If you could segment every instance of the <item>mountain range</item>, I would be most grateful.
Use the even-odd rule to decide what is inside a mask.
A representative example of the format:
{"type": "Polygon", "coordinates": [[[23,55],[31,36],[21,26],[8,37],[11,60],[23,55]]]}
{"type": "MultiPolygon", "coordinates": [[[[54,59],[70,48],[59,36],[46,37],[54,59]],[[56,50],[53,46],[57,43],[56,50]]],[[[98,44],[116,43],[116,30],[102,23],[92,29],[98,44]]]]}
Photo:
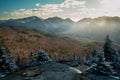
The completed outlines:
{"type": "Polygon", "coordinates": [[[120,42],[120,36],[118,36],[120,33],[120,17],[110,17],[106,16],[95,18],[86,18],[82,19],[77,22],[75,22],[68,18],[67,19],[63,19],[59,17],[53,17],[45,19],[40,18],[35,16],[30,16],[32,17],[28,17],[19,19],[0,20],[0,26],[21,26],[26,27],[30,29],[34,29],[43,31],[56,34],[69,37],[88,38],[88,39],[103,41],[103,40],[106,35],[110,35],[111,38],[112,36],[113,41],[118,42],[120,42]]]}

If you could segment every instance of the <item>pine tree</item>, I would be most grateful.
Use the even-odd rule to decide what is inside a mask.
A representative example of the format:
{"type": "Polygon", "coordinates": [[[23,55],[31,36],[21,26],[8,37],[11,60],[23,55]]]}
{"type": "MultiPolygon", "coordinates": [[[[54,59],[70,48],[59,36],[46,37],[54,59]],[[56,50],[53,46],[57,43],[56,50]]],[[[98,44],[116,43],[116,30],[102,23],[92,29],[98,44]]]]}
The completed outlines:
{"type": "Polygon", "coordinates": [[[97,50],[94,48],[92,52],[92,56],[95,57],[97,56],[97,50]]]}
{"type": "Polygon", "coordinates": [[[116,52],[112,47],[112,42],[109,37],[109,35],[107,35],[105,43],[103,49],[104,47],[104,55],[106,60],[109,61],[113,60],[113,54],[114,56],[116,52]]]}
{"type": "Polygon", "coordinates": [[[76,58],[78,58],[75,52],[73,56],[73,61],[77,61],[78,59],[76,58]]]}
{"type": "Polygon", "coordinates": [[[55,52],[55,61],[58,61],[58,53],[55,52]]]}
{"type": "Polygon", "coordinates": [[[29,66],[33,66],[34,64],[34,52],[32,50],[29,55],[29,66]]]}
{"type": "Polygon", "coordinates": [[[99,58],[98,55],[98,53],[96,49],[94,48],[92,52],[92,55],[91,55],[93,63],[97,63],[99,58]]]}
{"type": "Polygon", "coordinates": [[[20,55],[17,56],[16,64],[20,69],[21,63],[20,55]]]}

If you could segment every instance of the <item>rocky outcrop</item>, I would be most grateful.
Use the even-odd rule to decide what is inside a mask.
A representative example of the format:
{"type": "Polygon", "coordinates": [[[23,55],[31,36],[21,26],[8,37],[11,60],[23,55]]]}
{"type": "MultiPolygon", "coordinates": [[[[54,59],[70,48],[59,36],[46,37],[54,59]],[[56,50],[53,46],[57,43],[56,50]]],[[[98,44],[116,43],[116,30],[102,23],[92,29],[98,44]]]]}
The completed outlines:
{"type": "Polygon", "coordinates": [[[65,64],[62,64],[54,62],[48,62],[48,63],[37,66],[27,68],[19,72],[16,72],[19,74],[14,74],[14,75],[12,74],[2,79],[5,80],[89,80],[91,79],[86,79],[88,78],[84,75],[83,75],[81,71],[75,68],[69,66],[65,64]],[[14,78],[12,77],[10,76],[14,76],[14,78]]]}

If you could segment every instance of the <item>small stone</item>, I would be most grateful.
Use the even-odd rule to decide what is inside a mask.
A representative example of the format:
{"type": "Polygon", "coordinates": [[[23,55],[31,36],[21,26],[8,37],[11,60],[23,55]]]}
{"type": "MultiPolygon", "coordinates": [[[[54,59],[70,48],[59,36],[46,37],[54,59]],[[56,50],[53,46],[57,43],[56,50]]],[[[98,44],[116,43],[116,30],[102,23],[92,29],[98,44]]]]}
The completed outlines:
{"type": "Polygon", "coordinates": [[[0,78],[2,78],[6,76],[6,74],[0,71],[0,78]]]}

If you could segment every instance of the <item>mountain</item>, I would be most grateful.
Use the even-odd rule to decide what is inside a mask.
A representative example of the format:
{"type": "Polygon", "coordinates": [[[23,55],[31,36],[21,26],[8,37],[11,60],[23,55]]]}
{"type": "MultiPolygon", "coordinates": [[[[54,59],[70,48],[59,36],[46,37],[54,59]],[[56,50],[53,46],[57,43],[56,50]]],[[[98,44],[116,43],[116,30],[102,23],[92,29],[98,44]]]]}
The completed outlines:
{"type": "Polygon", "coordinates": [[[22,22],[25,23],[35,21],[43,21],[44,19],[36,17],[37,16],[32,16],[30,17],[18,19],[15,20],[20,21],[22,22]],[[25,22],[23,22],[23,21],[24,21],[25,22]]]}
{"type": "Polygon", "coordinates": [[[99,39],[99,41],[103,41],[103,40],[105,36],[106,35],[110,35],[111,38],[112,36],[113,41],[118,42],[120,42],[120,36],[118,36],[120,33],[120,18],[118,17],[112,17],[102,16],[104,17],[92,18],[86,18],[82,19],[75,24],[71,27],[71,31],[70,29],[68,30],[70,31],[63,33],[70,36],[74,36],[79,37],[86,38],[98,41],[99,39]]]}
{"type": "Polygon", "coordinates": [[[58,17],[52,17],[54,18],[49,18],[45,20],[44,19],[44,24],[45,22],[46,26],[50,26],[46,28],[50,28],[48,30],[51,32],[57,33],[56,32],[58,33],[56,34],[64,32],[70,29],[71,25],[73,25],[74,22],[71,20],[65,19],[65,20],[58,17]]]}
{"type": "Polygon", "coordinates": [[[5,22],[7,20],[0,20],[0,24],[5,22]]]}
{"type": "Polygon", "coordinates": [[[7,20],[4,22],[0,21],[0,26],[25,26],[30,29],[34,29],[41,30],[48,32],[57,33],[61,33],[69,29],[70,28],[70,24],[71,26],[74,22],[72,20],[68,19],[64,20],[64,19],[58,17],[54,17],[46,19],[39,18],[35,16],[33,16],[29,17],[20,19],[8,20],[7,20]]]}
{"type": "MultiPolygon", "coordinates": [[[[0,76],[2,80],[27,80],[29,79],[34,80],[38,79],[41,80],[45,79],[52,80],[64,80],[62,79],[69,80],[103,80],[101,79],[110,80],[114,80],[119,79],[119,57],[117,49],[120,49],[120,43],[119,45],[120,39],[119,35],[120,31],[120,18],[118,17],[100,17],[92,19],[93,18],[85,18],[75,23],[71,19],[67,18],[68,19],[64,19],[57,17],[56,17],[45,19],[39,18],[35,16],[31,16],[33,17],[29,17],[20,19],[1,20],[0,23],[0,44],[1,48],[1,52],[4,53],[1,60],[3,64],[2,65],[1,69],[0,76]],[[104,57],[104,54],[106,54],[105,49],[103,53],[103,42],[98,42],[102,40],[102,41],[107,34],[109,34],[112,39],[118,43],[113,42],[113,46],[107,49],[111,49],[110,53],[115,53],[113,54],[108,54],[115,58],[112,62],[106,61],[107,57],[104,57]],[[15,72],[11,74],[8,71],[14,69],[10,66],[15,64],[11,64],[11,60],[9,60],[9,56],[11,59],[12,57],[9,53],[13,55],[13,58],[16,63],[17,64],[19,69],[15,72]],[[74,67],[68,66],[72,63],[67,60],[71,60],[73,64],[76,64],[78,58],[79,58],[80,62],[79,66],[74,67]],[[28,63],[32,63],[31,64],[36,62],[41,64],[38,66],[30,66],[25,67],[22,65],[28,65],[28,63]],[[86,58],[93,62],[92,66],[86,66],[85,61],[86,58]],[[52,58],[53,62],[48,62],[47,56],[51,56],[49,57],[52,58]],[[10,67],[9,66],[9,65],[3,62],[9,61],[10,67]],[[66,62],[68,63],[61,64],[59,63],[66,62]],[[44,51],[42,50],[44,50],[49,53],[44,53],[44,51]],[[36,51],[41,50],[41,53],[36,51]],[[41,56],[37,55],[39,54],[43,55],[41,56]],[[94,56],[90,56],[91,53],[94,56]],[[102,66],[104,68],[98,68],[102,66]],[[8,56],[4,56],[7,54],[8,53],[8,56]],[[36,55],[40,57],[38,57],[34,56],[36,55]],[[6,75],[7,73],[8,72],[8,75],[6,75]],[[87,38],[89,39],[84,39],[87,38]],[[18,60],[19,57],[19,62],[18,60]],[[43,61],[42,63],[40,62],[43,61]],[[35,62],[34,61],[35,58],[35,62]]],[[[108,38],[108,45],[111,44],[109,37],[108,38]]]]}
{"type": "Polygon", "coordinates": [[[68,18],[67,19],[63,19],[59,17],[53,17],[45,19],[39,18],[35,16],[32,16],[30,17],[18,19],[16,19],[0,21],[0,26],[23,26],[23,27],[25,26],[30,29],[35,29],[51,33],[58,34],[63,36],[63,35],[67,37],[74,37],[85,38],[94,40],[99,41],[97,40],[102,41],[103,41],[103,40],[106,35],[110,35],[111,38],[112,36],[113,41],[118,42],[120,42],[120,36],[116,36],[120,34],[120,17],[110,17],[106,16],[95,18],[86,18],[82,19],[77,22],[75,22],[68,18]]]}

